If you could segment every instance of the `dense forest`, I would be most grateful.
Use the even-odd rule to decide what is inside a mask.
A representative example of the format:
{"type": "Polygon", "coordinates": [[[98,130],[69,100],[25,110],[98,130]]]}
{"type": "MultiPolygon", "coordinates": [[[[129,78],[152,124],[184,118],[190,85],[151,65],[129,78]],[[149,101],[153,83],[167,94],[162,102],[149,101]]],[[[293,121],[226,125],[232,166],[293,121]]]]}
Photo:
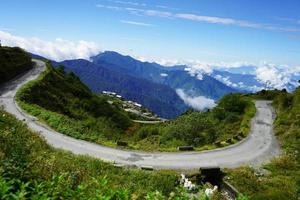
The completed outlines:
{"type": "Polygon", "coordinates": [[[31,61],[31,56],[26,52],[20,48],[16,47],[13,48],[9,47],[0,47],[0,84],[5,82],[18,75],[30,69],[33,65],[31,61]]]}
{"type": "Polygon", "coordinates": [[[161,117],[166,118],[174,118],[179,115],[187,109],[187,107],[173,89],[165,85],[161,84],[155,83],[151,81],[116,70],[109,65],[105,64],[97,65],[86,60],[78,59],[80,60],[70,60],[59,63],[65,67],[66,71],[71,71],[75,73],[81,80],[84,83],[95,93],[100,93],[103,91],[113,91],[121,95],[127,99],[137,102],[152,110],[154,112],[161,117]]]}

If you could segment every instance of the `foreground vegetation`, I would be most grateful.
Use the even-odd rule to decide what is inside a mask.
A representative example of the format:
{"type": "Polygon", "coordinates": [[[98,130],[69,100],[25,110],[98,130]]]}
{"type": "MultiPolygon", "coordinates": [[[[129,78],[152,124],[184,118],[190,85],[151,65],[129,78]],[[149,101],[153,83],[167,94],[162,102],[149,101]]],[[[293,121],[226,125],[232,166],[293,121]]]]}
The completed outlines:
{"type": "MultiPolygon", "coordinates": [[[[179,185],[179,176],[173,171],[143,171],[136,169],[123,169],[93,158],[85,156],[76,156],[68,152],[54,149],[47,145],[45,141],[36,134],[30,131],[27,126],[0,108],[0,199],[10,200],[15,199],[23,200],[28,199],[44,200],[73,199],[96,200],[100,199],[107,200],[124,200],[135,199],[158,200],[188,200],[192,199],[197,200],[222,200],[220,193],[215,192],[210,199],[205,195],[203,189],[206,185],[199,185],[191,192],[179,185]]],[[[238,200],[247,200],[242,195],[238,200]]]]}
{"type": "Polygon", "coordinates": [[[175,190],[177,182],[177,178],[175,174],[168,171],[150,172],[146,172],[138,170],[129,170],[117,168],[111,165],[98,160],[83,156],[75,156],[70,153],[52,149],[37,135],[28,130],[26,126],[7,113],[0,109],[0,199],[35,199],[117,199],[144,198],[152,192],[158,191],[162,195],[168,195],[175,190]]]}
{"type": "Polygon", "coordinates": [[[0,47],[0,84],[1,84],[22,73],[32,68],[31,56],[28,53],[17,47],[12,48],[10,47],[0,47]]]}
{"type": "Polygon", "coordinates": [[[212,144],[217,141],[222,142],[220,146],[225,146],[238,141],[241,138],[232,140],[230,143],[224,141],[240,133],[245,137],[249,131],[250,121],[255,113],[255,107],[251,99],[239,94],[231,94],[221,99],[217,107],[210,111],[202,112],[189,111],[178,118],[159,125],[141,125],[132,123],[128,114],[121,109],[117,104],[110,105],[105,97],[92,94],[90,90],[72,73],[65,73],[63,67],[53,68],[50,63],[47,63],[47,70],[37,79],[24,86],[17,94],[17,99],[20,106],[30,114],[37,117],[59,132],[69,135],[73,137],[111,146],[116,146],[117,142],[120,141],[128,143],[128,148],[139,149],[153,151],[159,150],[172,151],[176,150],[176,146],[187,145],[191,145],[200,150],[218,147],[212,144]]]}
{"type": "Polygon", "coordinates": [[[273,100],[273,105],[276,109],[277,116],[274,125],[275,133],[283,150],[283,155],[280,157],[275,159],[269,164],[265,165],[260,169],[255,169],[248,167],[241,168],[233,170],[229,170],[230,174],[230,182],[237,187],[239,191],[250,196],[250,199],[259,200],[296,200],[300,198],[300,117],[300,88],[299,88],[291,94],[284,90],[264,91],[260,92],[254,96],[256,98],[273,100]]]}

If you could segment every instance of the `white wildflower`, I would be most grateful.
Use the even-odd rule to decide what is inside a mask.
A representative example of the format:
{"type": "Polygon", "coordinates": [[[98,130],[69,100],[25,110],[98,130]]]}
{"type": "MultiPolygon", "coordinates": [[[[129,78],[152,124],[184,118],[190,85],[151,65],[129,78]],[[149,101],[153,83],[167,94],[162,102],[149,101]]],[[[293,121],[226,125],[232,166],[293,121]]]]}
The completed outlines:
{"type": "Polygon", "coordinates": [[[205,189],[205,194],[207,197],[211,197],[214,192],[217,191],[218,187],[219,186],[214,186],[214,188],[213,189],[209,188],[205,189]]]}

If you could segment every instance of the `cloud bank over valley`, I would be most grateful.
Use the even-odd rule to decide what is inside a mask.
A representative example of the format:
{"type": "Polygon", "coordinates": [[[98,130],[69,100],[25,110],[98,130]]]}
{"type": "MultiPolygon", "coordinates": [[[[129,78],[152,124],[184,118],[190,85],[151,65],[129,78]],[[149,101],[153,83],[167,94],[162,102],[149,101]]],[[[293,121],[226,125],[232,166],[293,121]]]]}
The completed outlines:
{"type": "Polygon", "coordinates": [[[200,96],[194,97],[190,96],[183,91],[182,89],[177,89],[176,92],[178,95],[184,102],[187,105],[198,111],[203,111],[204,109],[208,109],[212,108],[216,106],[215,101],[212,99],[207,98],[204,96],[200,96]]]}

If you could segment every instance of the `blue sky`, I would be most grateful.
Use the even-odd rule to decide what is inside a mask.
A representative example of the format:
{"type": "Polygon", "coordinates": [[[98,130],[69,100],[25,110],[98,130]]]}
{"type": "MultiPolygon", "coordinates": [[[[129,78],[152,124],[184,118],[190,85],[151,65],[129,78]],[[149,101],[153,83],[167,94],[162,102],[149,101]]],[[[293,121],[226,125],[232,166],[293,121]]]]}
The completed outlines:
{"type": "Polygon", "coordinates": [[[46,52],[46,50],[40,50],[48,45],[58,45],[57,37],[70,42],[61,46],[67,49],[73,47],[83,51],[79,53],[75,50],[65,55],[86,55],[99,49],[104,50],[113,50],[151,60],[163,60],[174,61],[195,60],[201,62],[218,62],[231,63],[238,62],[253,63],[266,62],[296,66],[300,66],[300,0],[183,0],[150,0],[146,1],[138,0],[26,0],[0,0],[0,32],[0,38],[10,44],[7,38],[34,45],[41,45],[34,50],[46,52]],[[88,45],[92,45],[91,49],[83,49],[88,45]],[[32,37],[36,37],[38,41],[32,42],[32,37]],[[78,44],[78,41],[88,41],[82,43],[78,44]]]}

